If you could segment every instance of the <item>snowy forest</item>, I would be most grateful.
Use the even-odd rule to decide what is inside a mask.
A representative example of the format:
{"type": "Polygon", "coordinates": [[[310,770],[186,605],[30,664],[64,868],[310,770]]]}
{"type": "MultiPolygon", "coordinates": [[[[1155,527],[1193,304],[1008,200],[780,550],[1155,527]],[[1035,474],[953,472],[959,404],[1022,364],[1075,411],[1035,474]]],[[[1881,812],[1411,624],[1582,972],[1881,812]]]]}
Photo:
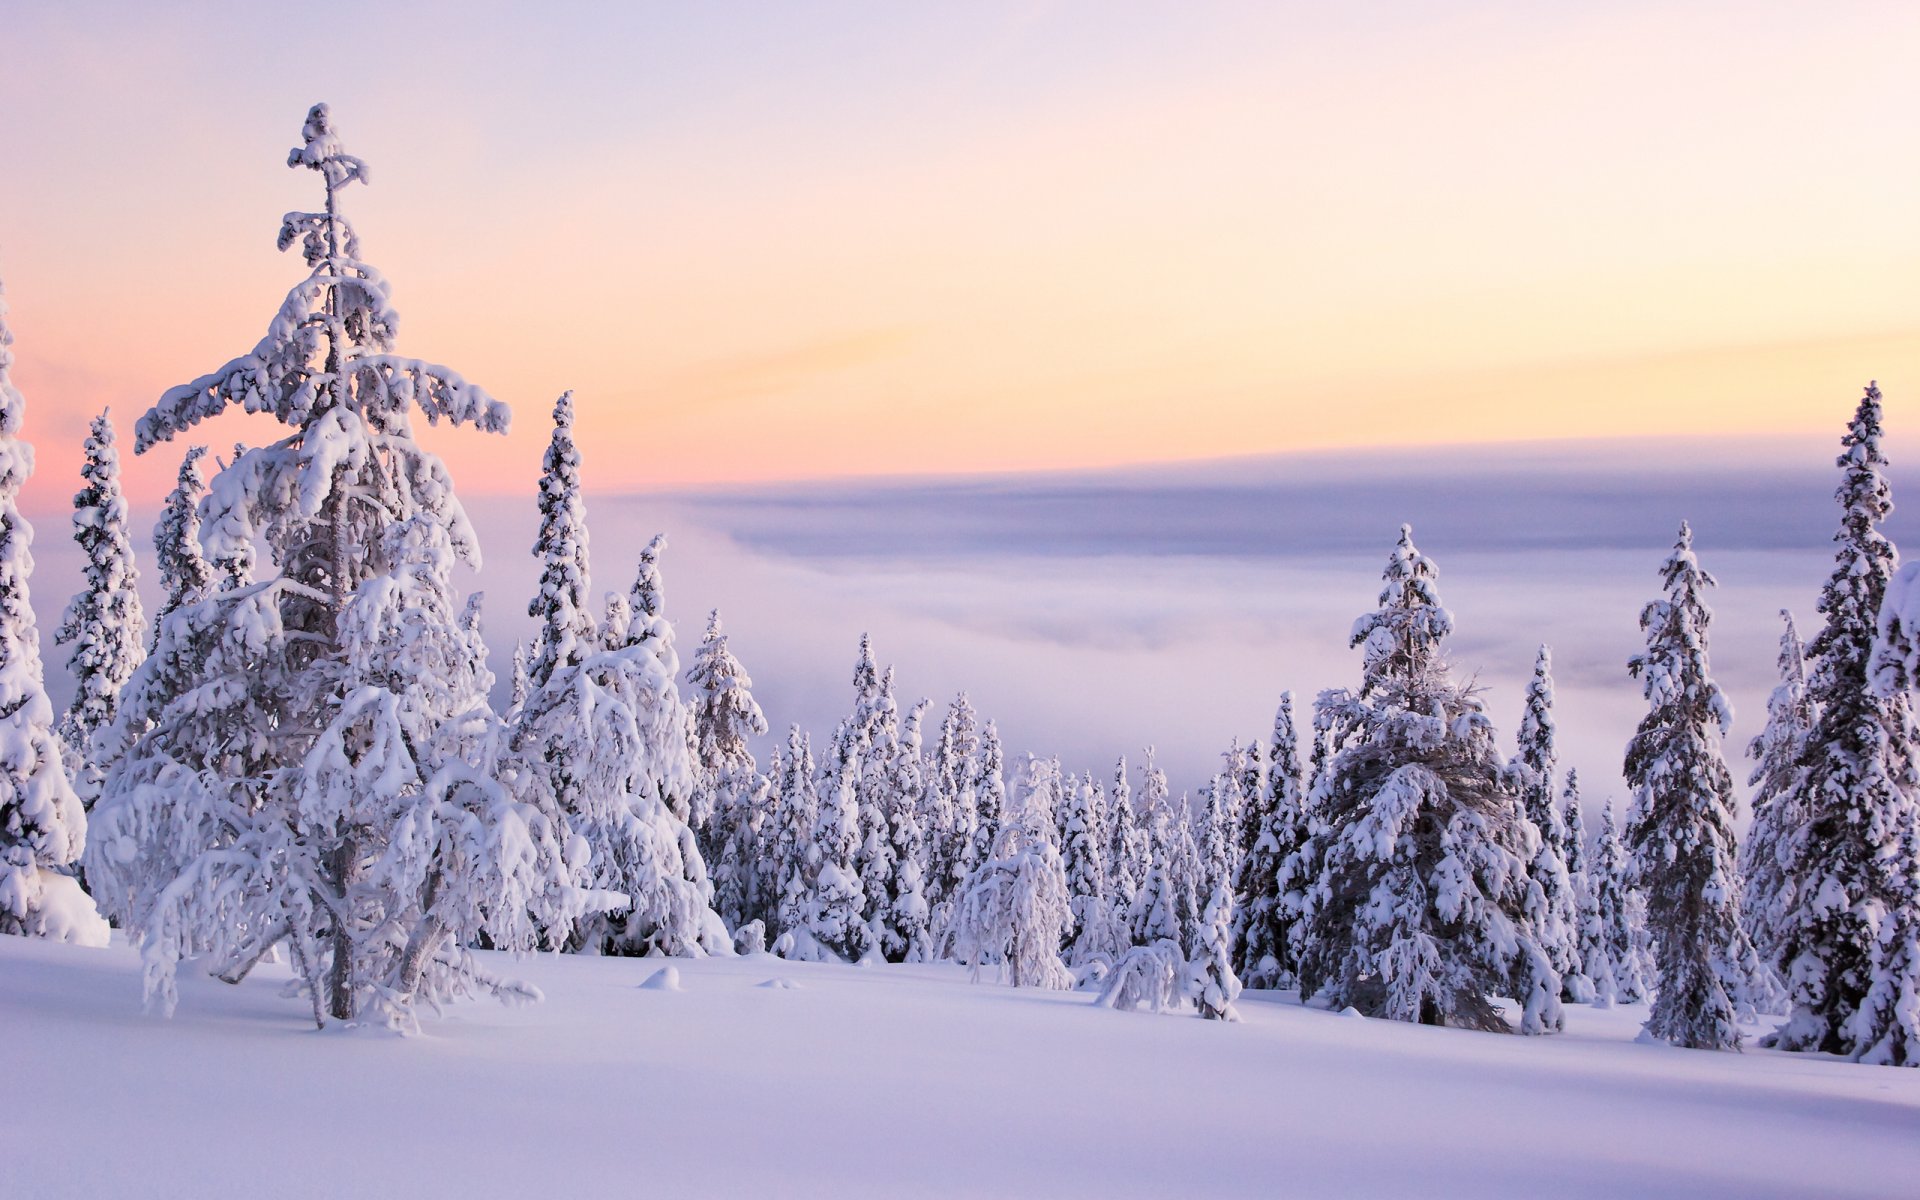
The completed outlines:
{"type": "Polygon", "coordinates": [[[757,955],[810,963],[958,963],[977,982],[1085,992],[1088,1004],[1237,1021],[1249,988],[1368,1018],[1528,1035],[1560,1034],[1587,1008],[1645,1005],[1644,1039],[1715,1051],[1758,1045],[1920,1067],[1920,578],[1880,530],[1891,509],[1878,387],[1869,385],[1840,441],[1836,558],[1809,642],[1786,612],[1766,728],[1739,754],[1723,746],[1732,713],[1709,667],[1713,579],[1683,522],[1638,618],[1646,649],[1621,667],[1641,684],[1647,713],[1622,755],[1631,806],[1591,811],[1575,772],[1558,768],[1551,648],[1540,646],[1521,711],[1496,715],[1451,667],[1439,569],[1401,526],[1376,601],[1352,626],[1358,680],[1301,706],[1278,680],[1272,730],[1226,743],[1217,775],[1177,795],[1148,745],[1095,765],[1012,751],[968,698],[918,699],[865,638],[854,648],[843,719],[829,731],[770,720],[716,610],[683,641],[667,604],[668,539],[656,536],[634,563],[598,565],[634,582],[595,600],[572,393],[558,397],[538,488],[536,636],[513,649],[511,681],[496,690],[476,599],[456,594],[453,571],[479,551],[446,469],[413,438],[414,419],[502,432],[508,408],[449,368],[399,354],[389,283],[367,260],[339,202],[368,172],[316,105],[287,164],[317,174],[324,205],[285,216],[278,241],[308,265],[251,351],[165,394],[134,424],[134,453],[178,453],[179,473],[143,563],[122,493],[115,427],[105,412],[91,424],[72,522],[87,577],[55,627],[78,688],[58,715],[46,696],[19,487],[33,468],[4,323],[0,330],[0,656],[6,700],[0,831],[0,932],[90,945],[118,936],[139,948],[149,1007],[174,1012],[186,971],[237,984],[263,962],[284,963],[313,1023],[374,1023],[408,1031],[458,997],[539,998],[497,951],[675,959],[757,955]],[[236,406],[283,426],[225,455],[183,443],[199,421],[236,406]],[[134,587],[143,566],[162,580],[165,601],[149,618],[134,587]],[[1746,821],[1734,788],[1737,769],[1753,787],[1746,821]]]}

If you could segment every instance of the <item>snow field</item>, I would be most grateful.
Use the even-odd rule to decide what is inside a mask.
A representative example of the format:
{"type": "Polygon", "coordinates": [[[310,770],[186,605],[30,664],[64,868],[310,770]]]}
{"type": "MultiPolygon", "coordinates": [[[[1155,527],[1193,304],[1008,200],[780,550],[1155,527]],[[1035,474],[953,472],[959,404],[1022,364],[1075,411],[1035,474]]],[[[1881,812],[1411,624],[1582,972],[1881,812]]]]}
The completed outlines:
{"type": "Polygon", "coordinates": [[[972,984],[955,965],[853,967],[752,958],[676,960],[682,992],[640,988],[662,963],[574,956],[491,962],[540,986],[546,1002],[516,1009],[484,1001],[454,1006],[411,1039],[369,1027],[312,1029],[303,1002],[281,997],[286,968],[267,965],[237,988],[182,970],[180,1007],[171,1021],[142,1014],[135,954],[0,937],[0,1078],[23,1082],[0,1129],[0,1196],[518,1196],[1495,1196],[1909,1197],[1920,1174],[1920,1073],[1869,1068],[1819,1056],[1688,1051],[1634,1042],[1645,1008],[1570,1008],[1565,1036],[1528,1039],[1345,1017],[1299,1006],[1282,993],[1245,992],[1239,1025],[1095,1008],[1091,995],[972,984]]]}

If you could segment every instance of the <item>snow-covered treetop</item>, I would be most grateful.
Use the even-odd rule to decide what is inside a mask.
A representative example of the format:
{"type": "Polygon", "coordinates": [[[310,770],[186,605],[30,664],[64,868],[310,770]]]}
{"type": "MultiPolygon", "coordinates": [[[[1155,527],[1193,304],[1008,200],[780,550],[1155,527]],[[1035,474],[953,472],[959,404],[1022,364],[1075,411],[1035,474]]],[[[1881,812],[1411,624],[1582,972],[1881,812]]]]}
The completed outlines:
{"type": "Polygon", "coordinates": [[[22,427],[24,412],[24,397],[10,382],[10,370],[14,357],[12,349],[13,338],[6,321],[8,306],[4,291],[4,284],[0,284],[0,491],[10,495],[16,493],[33,468],[33,455],[31,446],[16,440],[22,427]]]}
{"type": "Polygon", "coordinates": [[[1551,656],[1549,647],[1543,644],[1539,647],[1533,672],[1526,689],[1523,717],[1517,734],[1518,758],[1521,765],[1544,783],[1553,773],[1556,758],[1555,733],[1552,711],[1554,694],[1551,673],[1551,656]]]}
{"type": "Polygon", "coordinates": [[[1643,694],[1654,708],[1698,702],[1706,704],[1724,733],[1732,724],[1732,708],[1708,673],[1708,628],[1712,613],[1703,600],[1704,589],[1717,585],[1713,576],[1702,569],[1693,551],[1690,525],[1682,521],[1675,548],[1660,570],[1667,597],[1647,603],[1642,612],[1641,625],[1648,635],[1648,651],[1629,660],[1630,673],[1642,680],[1643,694]],[[1704,689],[1704,695],[1691,696],[1693,689],[1704,689]]]}
{"type": "MultiPolygon", "coordinates": [[[[236,404],[250,412],[268,412],[284,423],[301,429],[362,424],[383,432],[405,428],[407,407],[417,407],[431,422],[472,423],[486,432],[505,432],[510,418],[507,407],[445,367],[391,354],[398,318],[389,301],[390,287],[377,270],[359,259],[359,241],[337,207],[337,191],[352,181],[368,179],[367,164],[343,150],[324,103],[309,110],[301,145],[289,153],[289,165],[319,171],[327,189],[325,211],[287,213],[278,240],[283,251],[298,241],[312,273],[289,293],[256,349],[207,375],[169,390],[137,425],[137,454],[236,404]]],[[[326,450],[341,440],[338,436],[318,439],[308,452],[329,475],[335,463],[326,450]]]]}
{"type": "Polygon", "coordinates": [[[1884,473],[1888,463],[1881,451],[1881,398],[1877,385],[1870,382],[1842,441],[1842,451],[1836,461],[1844,476],[1835,496],[1843,510],[1842,524],[1833,539],[1837,543],[1836,566],[1817,603],[1817,610],[1826,616],[1826,625],[1807,648],[1814,663],[1810,688],[1822,702],[1832,693],[1858,694],[1879,620],[1887,611],[1882,601],[1898,561],[1897,551],[1878,528],[1893,511],[1890,487],[1884,473]]]}
{"type": "Polygon", "coordinates": [[[1452,614],[1442,605],[1437,589],[1438,567],[1413,544],[1410,525],[1404,525],[1383,575],[1384,585],[1379,597],[1380,608],[1355,620],[1349,645],[1364,647],[1362,696],[1370,695],[1391,679],[1406,684],[1427,675],[1438,662],[1440,642],[1452,632],[1452,614]]]}
{"type": "Polygon", "coordinates": [[[528,664],[528,677],[532,687],[543,687],[556,670],[576,664],[593,649],[594,621],[589,609],[589,537],[580,482],[580,457],[573,435],[573,393],[567,390],[555,402],[549,445],[543,456],[538,502],[541,520],[533,553],[542,565],[538,587],[527,611],[540,622],[528,664]]]}

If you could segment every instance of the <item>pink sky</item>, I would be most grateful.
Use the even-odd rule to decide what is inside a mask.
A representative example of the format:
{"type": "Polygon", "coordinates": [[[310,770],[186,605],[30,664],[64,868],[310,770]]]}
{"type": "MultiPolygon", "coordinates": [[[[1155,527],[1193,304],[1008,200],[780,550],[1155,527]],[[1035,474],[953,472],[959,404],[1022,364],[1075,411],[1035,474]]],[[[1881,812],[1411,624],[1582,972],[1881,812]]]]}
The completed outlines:
{"type": "MultiPolygon", "coordinates": [[[[1065,467],[1336,446],[1838,429],[1867,378],[1880,378],[1895,428],[1920,415],[1920,166],[1912,134],[1920,103],[1920,8],[1910,4],[1514,4],[1324,4],[548,6],[537,18],[502,7],[338,5],[340,38],[258,5],[49,5],[7,15],[0,53],[0,260],[41,469],[26,502],[41,511],[67,503],[86,417],[110,402],[123,428],[161,391],[248,349],[302,266],[272,248],[281,212],[316,202],[314,179],[282,166],[307,104],[325,99],[374,182],[347,197],[368,257],[395,283],[403,352],[443,361],[516,406],[510,438],[433,434],[465,492],[531,491],[553,395],[575,388],[591,489],[846,475],[1065,467]]],[[[131,468],[137,498],[163,491],[177,456],[163,453],[131,468]]],[[[209,427],[214,444],[274,436],[257,417],[209,427]]]]}

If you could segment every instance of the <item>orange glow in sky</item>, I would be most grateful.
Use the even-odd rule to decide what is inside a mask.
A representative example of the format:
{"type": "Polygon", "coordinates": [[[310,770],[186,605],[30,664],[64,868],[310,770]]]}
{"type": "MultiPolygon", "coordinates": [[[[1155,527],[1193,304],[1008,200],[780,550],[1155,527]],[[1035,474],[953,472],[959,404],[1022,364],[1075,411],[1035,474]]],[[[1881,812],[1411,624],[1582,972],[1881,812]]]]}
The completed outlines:
{"type": "MultiPolygon", "coordinates": [[[[324,99],[373,180],[345,197],[370,259],[394,282],[403,352],[444,362],[516,407],[510,437],[430,432],[465,492],[531,491],[553,396],[575,389],[588,487],[604,490],[848,475],[1067,467],[1343,446],[1838,429],[1868,378],[1880,379],[1895,428],[1920,414],[1920,165],[1912,131],[1920,106],[1920,6],[1912,5],[1408,3],[829,5],[577,7],[339,5],[345,40],[322,47],[283,12],[241,3],[166,15],[143,6],[42,5],[6,17],[0,60],[0,256],[40,468],[27,502],[55,508],[72,492],[86,417],[111,403],[123,429],[162,391],[249,349],[303,266],[272,248],[281,212],[317,203],[315,180],[281,165],[308,104],[324,99]]],[[[131,467],[137,498],[164,491],[178,456],[160,453],[131,467]]],[[[210,425],[214,445],[276,436],[264,417],[210,425]]]]}

